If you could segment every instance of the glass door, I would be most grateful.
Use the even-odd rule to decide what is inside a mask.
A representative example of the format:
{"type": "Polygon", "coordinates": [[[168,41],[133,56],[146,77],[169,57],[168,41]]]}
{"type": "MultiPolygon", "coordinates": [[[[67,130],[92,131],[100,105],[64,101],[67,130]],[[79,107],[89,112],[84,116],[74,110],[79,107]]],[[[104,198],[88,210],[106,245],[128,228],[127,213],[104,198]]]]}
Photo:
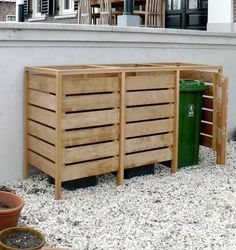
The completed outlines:
{"type": "Polygon", "coordinates": [[[166,28],[186,29],[201,30],[206,30],[207,18],[208,0],[166,0],[166,28]]]}

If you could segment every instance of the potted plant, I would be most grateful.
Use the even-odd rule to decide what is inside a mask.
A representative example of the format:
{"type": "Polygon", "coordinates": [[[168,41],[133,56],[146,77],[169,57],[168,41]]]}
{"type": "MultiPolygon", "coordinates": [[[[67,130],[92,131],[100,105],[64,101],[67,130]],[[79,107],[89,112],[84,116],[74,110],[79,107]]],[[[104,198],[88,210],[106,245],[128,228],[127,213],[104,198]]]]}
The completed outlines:
{"type": "Polygon", "coordinates": [[[32,228],[28,227],[12,227],[1,231],[0,234],[0,249],[9,250],[33,250],[40,249],[44,246],[45,242],[45,238],[42,234],[42,233],[32,228]]]}
{"type": "Polygon", "coordinates": [[[20,213],[24,205],[24,202],[22,198],[15,194],[10,192],[0,191],[0,231],[7,228],[12,227],[17,225],[20,213]]]}

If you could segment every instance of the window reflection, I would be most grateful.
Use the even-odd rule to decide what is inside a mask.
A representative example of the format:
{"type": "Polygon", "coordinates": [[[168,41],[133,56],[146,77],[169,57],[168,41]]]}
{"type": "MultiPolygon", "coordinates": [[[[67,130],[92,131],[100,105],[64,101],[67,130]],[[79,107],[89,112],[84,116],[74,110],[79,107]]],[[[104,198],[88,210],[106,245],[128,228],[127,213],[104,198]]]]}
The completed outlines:
{"type": "Polygon", "coordinates": [[[188,9],[198,9],[207,8],[208,2],[208,0],[188,0],[188,9]]]}
{"type": "Polygon", "coordinates": [[[181,0],[168,0],[168,10],[180,10],[181,8],[181,0]]]}

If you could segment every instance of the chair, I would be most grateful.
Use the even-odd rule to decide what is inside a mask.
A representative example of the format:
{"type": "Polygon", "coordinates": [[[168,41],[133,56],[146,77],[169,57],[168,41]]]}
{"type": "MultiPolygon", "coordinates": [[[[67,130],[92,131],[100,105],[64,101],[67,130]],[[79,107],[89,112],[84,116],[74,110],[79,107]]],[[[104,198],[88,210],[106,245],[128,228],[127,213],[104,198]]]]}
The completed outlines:
{"type": "Polygon", "coordinates": [[[146,0],[145,9],[146,10],[134,10],[134,15],[138,15],[141,16],[142,19],[144,19],[142,23],[145,27],[153,27],[157,28],[164,27],[165,23],[165,1],[163,0],[146,0]]]}
{"type": "Polygon", "coordinates": [[[115,10],[113,9],[111,4],[111,0],[100,0],[100,17],[99,24],[104,25],[116,25],[117,21],[117,15],[122,15],[123,13],[123,11],[115,10]]]}
{"type": "Polygon", "coordinates": [[[92,12],[90,0],[81,0],[79,1],[78,12],[78,23],[81,24],[92,24],[92,12]]]}

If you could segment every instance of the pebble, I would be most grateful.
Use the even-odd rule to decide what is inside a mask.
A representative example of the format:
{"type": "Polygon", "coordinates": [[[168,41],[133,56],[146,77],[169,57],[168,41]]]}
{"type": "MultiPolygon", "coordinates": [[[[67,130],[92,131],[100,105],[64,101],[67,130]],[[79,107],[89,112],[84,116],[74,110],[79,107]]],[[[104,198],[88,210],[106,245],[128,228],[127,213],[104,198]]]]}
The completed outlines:
{"type": "Polygon", "coordinates": [[[62,190],[62,200],[56,201],[54,197],[54,186],[47,183],[47,177],[42,174],[30,177],[27,181],[18,180],[11,182],[0,183],[9,189],[13,190],[25,199],[25,206],[22,211],[19,221],[19,225],[33,227],[39,230],[45,235],[48,247],[59,247],[78,250],[151,250],[162,249],[166,250],[205,249],[223,250],[236,249],[236,142],[230,141],[227,145],[227,163],[224,167],[215,164],[216,155],[213,151],[201,146],[199,165],[180,169],[176,174],[171,174],[169,168],[160,164],[156,166],[155,175],[150,176],[136,177],[125,181],[125,186],[116,186],[116,178],[111,174],[104,175],[99,178],[97,186],[73,191],[62,190]]]}

